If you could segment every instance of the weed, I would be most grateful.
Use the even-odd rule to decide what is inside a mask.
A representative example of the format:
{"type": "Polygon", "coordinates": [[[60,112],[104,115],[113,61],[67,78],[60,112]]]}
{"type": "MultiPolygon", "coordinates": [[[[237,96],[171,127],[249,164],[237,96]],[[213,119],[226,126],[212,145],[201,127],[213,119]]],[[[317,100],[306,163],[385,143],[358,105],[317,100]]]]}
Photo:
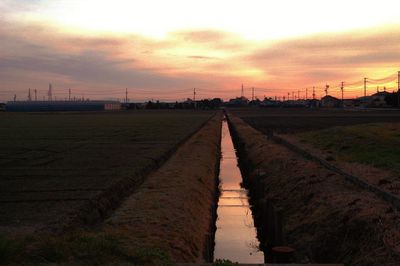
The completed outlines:
{"type": "Polygon", "coordinates": [[[0,265],[8,264],[9,262],[13,261],[18,254],[21,248],[20,243],[14,240],[12,240],[0,235],[0,265]]]}
{"type": "Polygon", "coordinates": [[[134,261],[140,265],[166,265],[164,266],[174,265],[174,264],[171,258],[163,251],[157,248],[146,248],[148,249],[143,249],[138,251],[134,257],[134,261]]]}
{"type": "Polygon", "coordinates": [[[211,265],[218,266],[230,266],[239,265],[238,263],[230,261],[231,260],[222,259],[218,259],[211,265]]]}

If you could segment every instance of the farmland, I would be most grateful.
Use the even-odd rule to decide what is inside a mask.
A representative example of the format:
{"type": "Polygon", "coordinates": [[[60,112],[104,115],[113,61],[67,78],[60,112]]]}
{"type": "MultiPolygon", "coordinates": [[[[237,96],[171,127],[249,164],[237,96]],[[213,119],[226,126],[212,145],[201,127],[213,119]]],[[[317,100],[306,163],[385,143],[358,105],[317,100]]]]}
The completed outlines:
{"type": "Polygon", "coordinates": [[[237,109],[232,111],[253,127],[265,134],[273,132],[276,134],[287,134],[303,143],[309,144],[315,148],[320,150],[341,161],[362,163],[389,170],[398,171],[400,167],[399,149],[395,147],[399,143],[400,112],[396,111],[346,111],[342,110],[278,109],[237,109]]]}
{"type": "MultiPolygon", "coordinates": [[[[375,194],[349,181],[341,175],[331,170],[314,160],[310,160],[301,154],[293,151],[273,138],[267,138],[263,133],[252,128],[232,114],[230,120],[235,131],[236,141],[242,166],[246,172],[247,182],[256,204],[256,222],[262,225],[261,229],[266,241],[266,248],[277,239],[276,244],[284,243],[296,249],[296,261],[308,263],[344,263],[344,265],[397,265],[400,258],[399,245],[399,216],[393,205],[375,194]],[[282,225],[276,225],[275,218],[279,214],[282,218],[282,225]],[[274,233],[274,228],[282,228],[283,233],[274,233]],[[269,203],[270,212],[265,211],[265,203],[269,203]]],[[[264,123],[269,123],[266,118],[264,123]]]]}
{"type": "Polygon", "coordinates": [[[196,112],[184,111],[180,112],[138,111],[123,113],[105,113],[13,114],[5,113],[0,115],[0,180],[1,184],[0,203],[0,232],[31,232],[36,229],[42,229],[49,225],[57,225],[72,212],[77,210],[89,201],[105,192],[110,186],[124,179],[133,179],[154,168],[183,140],[198,129],[214,112],[196,112]]]}
{"type": "Polygon", "coordinates": [[[400,123],[374,123],[372,124],[366,124],[351,126],[333,127],[333,128],[301,133],[297,136],[301,141],[309,144],[328,153],[342,161],[355,162],[369,164],[379,168],[390,169],[400,172],[400,123]]]}
{"type": "Polygon", "coordinates": [[[245,108],[231,109],[232,113],[240,117],[253,127],[265,133],[272,131],[276,133],[296,133],[322,129],[338,126],[344,126],[371,123],[394,122],[392,123],[400,122],[400,111],[351,111],[336,109],[303,109],[288,108],[284,109],[280,108],[267,108],[263,109],[245,108]]]}

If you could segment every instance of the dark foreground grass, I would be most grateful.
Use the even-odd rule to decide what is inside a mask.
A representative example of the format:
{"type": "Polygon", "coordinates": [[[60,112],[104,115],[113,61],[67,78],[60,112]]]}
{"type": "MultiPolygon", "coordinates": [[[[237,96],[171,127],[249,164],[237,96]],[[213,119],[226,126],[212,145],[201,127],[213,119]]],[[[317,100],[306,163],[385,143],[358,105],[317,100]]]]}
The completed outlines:
{"type": "Polygon", "coordinates": [[[347,162],[355,162],[372,165],[376,167],[396,171],[400,171],[400,123],[380,123],[378,124],[368,124],[351,126],[337,127],[315,131],[313,131],[297,134],[300,140],[333,155],[334,157],[347,162]]]}
{"type": "Polygon", "coordinates": [[[181,141],[196,130],[214,113],[212,112],[172,111],[135,111],[137,112],[97,113],[58,113],[24,114],[0,113],[0,232],[6,232],[11,227],[29,230],[45,226],[69,211],[77,209],[83,204],[105,190],[112,184],[122,179],[136,176],[147,168],[152,167],[181,141]]]}
{"type": "Polygon", "coordinates": [[[4,236],[0,237],[0,265],[47,265],[51,264],[64,265],[164,265],[172,265],[173,263],[166,253],[156,248],[139,249],[135,251],[128,252],[121,243],[119,239],[109,235],[84,231],[75,231],[61,236],[41,235],[36,235],[33,237],[17,238],[11,239],[4,236]]]}

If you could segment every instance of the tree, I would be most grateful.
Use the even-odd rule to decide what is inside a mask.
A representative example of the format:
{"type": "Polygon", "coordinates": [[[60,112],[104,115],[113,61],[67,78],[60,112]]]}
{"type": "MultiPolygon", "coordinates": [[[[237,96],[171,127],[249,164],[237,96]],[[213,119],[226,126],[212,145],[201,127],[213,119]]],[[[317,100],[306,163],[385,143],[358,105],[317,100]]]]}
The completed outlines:
{"type": "Polygon", "coordinates": [[[396,92],[391,93],[385,97],[385,99],[386,103],[390,106],[397,107],[399,107],[400,93],[400,91],[396,92]]]}

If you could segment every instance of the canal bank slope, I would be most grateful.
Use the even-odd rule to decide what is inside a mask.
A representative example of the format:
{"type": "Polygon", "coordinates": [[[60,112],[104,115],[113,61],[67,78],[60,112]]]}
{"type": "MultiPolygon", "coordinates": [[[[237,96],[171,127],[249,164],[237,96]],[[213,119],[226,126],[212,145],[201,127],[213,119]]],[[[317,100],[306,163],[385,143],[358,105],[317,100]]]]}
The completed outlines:
{"type": "MultiPolygon", "coordinates": [[[[267,202],[273,205],[275,210],[278,210],[282,217],[283,236],[283,244],[291,246],[297,250],[295,257],[296,262],[333,263],[344,263],[348,265],[396,265],[400,260],[400,216],[391,205],[378,198],[373,194],[357,187],[340,176],[316,163],[306,159],[284,147],[269,140],[260,132],[251,127],[240,119],[229,114],[229,119],[236,146],[239,151],[240,162],[254,199],[262,205],[267,202]]],[[[265,225],[267,215],[262,213],[263,207],[258,207],[258,223],[265,225]]],[[[268,237],[263,241],[268,242],[268,237]]]]}
{"type": "Polygon", "coordinates": [[[160,252],[165,253],[177,262],[197,262],[211,259],[210,254],[212,250],[212,241],[215,228],[215,209],[218,180],[222,113],[219,113],[180,147],[174,155],[157,171],[149,176],[138,191],[129,197],[125,201],[106,222],[103,228],[106,234],[118,237],[129,254],[160,252]]]}

